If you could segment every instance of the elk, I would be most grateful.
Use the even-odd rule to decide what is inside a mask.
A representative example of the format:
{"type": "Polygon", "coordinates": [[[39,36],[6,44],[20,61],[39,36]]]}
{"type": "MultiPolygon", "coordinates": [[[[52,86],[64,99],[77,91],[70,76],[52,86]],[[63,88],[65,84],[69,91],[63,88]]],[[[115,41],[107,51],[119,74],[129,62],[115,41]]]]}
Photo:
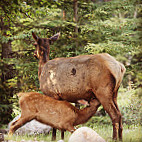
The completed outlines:
{"type": "Polygon", "coordinates": [[[19,99],[19,103],[21,110],[21,117],[10,125],[9,135],[12,135],[15,131],[26,123],[34,119],[35,119],[40,122],[62,130],[67,130],[71,132],[74,132],[75,129],[74,126],[87,122],[96,111],[100,104],[96,99],[90,101],[90,106],[80,110],[75,107],[68,102],[67,101],[63,101],[57,100],[45,95],[35,92],[29,92],[25,93],[19,93],[18,95],[19,99]]]}
{"type": "Polygon", "coordinates": [[[96,99],[109,115],[112,121],[113,129],[113,139],[117,139],[119,137],[120,140],[122,140],[122,116],[118,107],[117,100],[118,89],[119,89],[121,83],[126,69],[125,69],[124,65],[119,62],[112,56],[106,53],[97,54],[93,55],[82,55],[74,57],[64,58],[56,58],[52,60],[49,60],[49,52],[50,50],[49,45],[58,39],[59,33],[50,38],[39,38],[36,34],[32,33],[33,39],[34,37],[36,47],[35,54],[39,60],[39,64],[38,75],[40,82],[40,88],[43,93],[55,99],[60,100],[64,100],[75,103],[79,100],[85,100],[89,102],[94,96],[96,99]]]}

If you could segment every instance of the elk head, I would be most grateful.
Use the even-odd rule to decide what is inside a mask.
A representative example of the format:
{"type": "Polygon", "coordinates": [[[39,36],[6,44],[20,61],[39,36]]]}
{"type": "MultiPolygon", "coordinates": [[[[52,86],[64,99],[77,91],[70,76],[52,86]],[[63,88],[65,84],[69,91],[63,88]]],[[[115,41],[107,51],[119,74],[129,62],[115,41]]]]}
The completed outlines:
{"type": "Polygon", "coordinates": [[[60,34],[61,33],[58,33],[53,36],[49,38],[40,38],[34,33],[32,33],[32,35],[35,41],[34,45],[36,49],[34,52],[34,56],[39,59],[41,59],[45,62],[50,59],[49,58],[50,46],[49,48],[50,44],[51,44],[59,38],[60,34]]]}

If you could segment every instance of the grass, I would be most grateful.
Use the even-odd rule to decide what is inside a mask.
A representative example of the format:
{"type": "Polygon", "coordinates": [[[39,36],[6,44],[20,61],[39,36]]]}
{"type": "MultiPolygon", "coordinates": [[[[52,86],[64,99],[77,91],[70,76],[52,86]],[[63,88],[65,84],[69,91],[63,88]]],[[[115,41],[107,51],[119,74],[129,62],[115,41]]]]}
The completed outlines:
{"type": "MultiPolygon", "coordinates": [[[[137,126],[131,125],[133,126],[123,125],[123,142],[141,142],[142,140],[142,126],[137,126]]],[[[112,126],[111,125],[107,126],[109,125],[103,125],[101,126],[97,126],[94,128],[93,129],[107,141],[109,142],[113,142],[112,137],[112,131],[113,133],[112,128],[112,126]]]]}
{"type": "MultiPolygon", "coordinates": [[[[130,125],[123,125],[123,142],[142,142],[142,126],[138,125],[137,126],[133,125],[129,126],[130,125]]],[[[27,141],[29,140],[38,141],[42,141],[51,142],[51,138],[52,134],[50,132],[48,135],[44,135],[42,134],[34,136],[22,135],[24,136],[14,135],[10,138],[6,135],[5,136],[5,140],[12,140],[18,142],[22,141],[23,140],[27,141]]],[[[103,125],[95,124],[92,128],[101,136],[108,142],[115,142],[112,139],[112,126],[110,125],[106,125],[108,124],[103,125]]],[[[69,136],[70,138],[71,133],[67,132],[65,132],[65,140],[63,141],[68,142],[69,136]]],[[[57,131],[57,141],[61,139],[60,132],[61,131],[57,131]]]]}

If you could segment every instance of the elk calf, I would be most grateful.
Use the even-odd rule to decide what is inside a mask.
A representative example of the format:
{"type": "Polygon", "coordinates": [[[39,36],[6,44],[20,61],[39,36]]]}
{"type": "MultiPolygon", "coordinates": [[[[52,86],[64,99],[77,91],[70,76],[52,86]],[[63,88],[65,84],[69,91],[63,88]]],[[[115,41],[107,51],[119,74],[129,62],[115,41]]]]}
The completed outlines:
{"type": "Polygon", "coordinates": [[[90,102],[90,106],[80,110],[76,108],[72,105],[69,103],[65,101],[62,101],[56,100],[50,97],[43,95],[39,93],[33,92],[29,92],[27,93],[20,93],[18,94],[19,98],[19,102],[21,110],[21,117],[16,121],[12,123],[10,129],[9,133],[10,135],[14,133],[18,128],[22,126],[26,123],[34,119],[35,119],[40,122],[62,130],[67,130],[71,132],[75,131],[74,126],[79,124],[84,123],[95,113],[100,104],[96,99],[95,99],[90,102]]]}

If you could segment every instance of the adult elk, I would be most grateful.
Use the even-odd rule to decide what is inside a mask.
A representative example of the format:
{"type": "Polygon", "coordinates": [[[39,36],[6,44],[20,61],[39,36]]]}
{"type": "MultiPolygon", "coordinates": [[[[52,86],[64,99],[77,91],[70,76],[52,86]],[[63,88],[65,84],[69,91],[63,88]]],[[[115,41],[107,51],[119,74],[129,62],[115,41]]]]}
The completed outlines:
{"type": "Polygon", "coordinates": [[[48,39],[46,38],[40,38],[33,33],[32,33],[35,43],[36,49],[35,53],[39,61],[39,65],[38,74],[40,82],[40,88],[43,93],[49,96],[59,100],[65,100],[69,102],[73,102],[75,103],[79,100],[83,99],[89,102],[92,98],[96,97],[100,105],[102,105],[105,110],[109,115],[112,121],[113,129],[113,139],[117,139],[119,134],[119,139],[122,139],[122,117],[117,104],[117,95],[119,87],[126,69],[125,69],[124,65],[117,61],[113,57],[106,53],[99,54],[93,55],[83,55],[75,57],[65,58],[57,58],[49,61],[49,44],[57,40],[59,36],[59,33],[48,39]]]}

